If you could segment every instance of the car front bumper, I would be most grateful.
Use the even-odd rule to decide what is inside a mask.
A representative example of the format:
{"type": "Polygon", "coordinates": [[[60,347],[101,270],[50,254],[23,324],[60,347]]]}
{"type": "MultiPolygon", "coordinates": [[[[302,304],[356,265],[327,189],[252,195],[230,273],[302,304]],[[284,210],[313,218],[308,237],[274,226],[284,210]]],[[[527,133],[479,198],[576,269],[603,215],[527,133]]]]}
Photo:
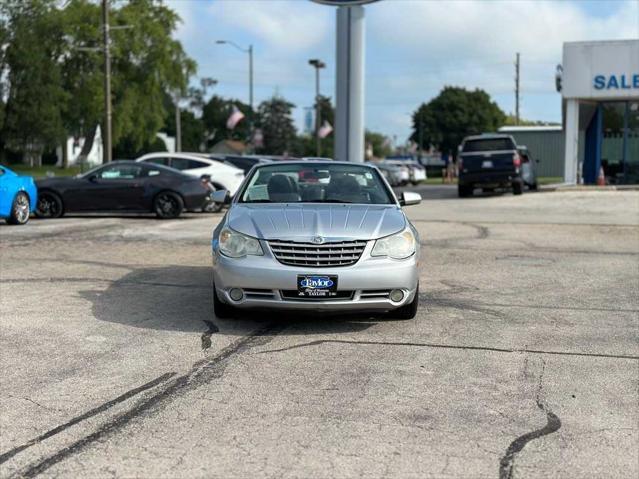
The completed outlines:
{"type": "Polygon", "coordinates": [[[322,268],[289,266],[281,263],[273,256],[266,242],[261,241],[264,256],[248,256],[244,258],[236,259],[226,257],[214,249],[213,256],[215,291],[221,301],[238,308],[331,311],[371,312],[392,310],[410,303],[415,297],[418,282],[417,259],[416,254],[404,260],[395,260],[384,257],[370,257],[374,241],[370,241],[358,262],[351,266],[322,268]],[[297,291],[297,275],[336,275],[338,279],[337,291],[350,296],[338,299],[298,299],[284,296],[286,291],[297,291]],[[232,288],[243,289],[243,298],[238,301],[232,300],[229,293],[232,288]],[[401,289],[404,295],[401,301],[395,302],[390,299],[390,290],[401,289]]]}

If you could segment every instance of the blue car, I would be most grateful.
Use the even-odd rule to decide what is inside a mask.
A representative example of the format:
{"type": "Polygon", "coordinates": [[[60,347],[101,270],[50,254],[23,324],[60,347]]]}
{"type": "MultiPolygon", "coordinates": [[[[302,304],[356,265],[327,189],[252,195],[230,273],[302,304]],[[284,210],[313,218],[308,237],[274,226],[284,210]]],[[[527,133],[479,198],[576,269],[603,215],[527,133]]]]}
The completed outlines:
{"type": "Polygon", "coordinates": [[[30,213],[36,209],[37,201],[37,190],[33,177],[19,176],[4,165],[0,165],[0,218],[4,218],[9,224],[26,224],[29,219],[30,213]]]}

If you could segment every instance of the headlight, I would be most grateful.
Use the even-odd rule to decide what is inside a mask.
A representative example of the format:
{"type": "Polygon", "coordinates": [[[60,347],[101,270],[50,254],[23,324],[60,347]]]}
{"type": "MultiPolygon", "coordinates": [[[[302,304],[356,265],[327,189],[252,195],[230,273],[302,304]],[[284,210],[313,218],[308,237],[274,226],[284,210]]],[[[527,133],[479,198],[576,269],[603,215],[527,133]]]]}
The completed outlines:
{"type": "Polygon", "coordinates": [[[371,256],[387,256],[394,259],[402,259],[407,258],[414,254],[416,250],[416,242],[415,237],[411,230],[408,228],[399,233],[379,239],[376,242],[371,253],[371,256]]]}
{"type": "Polygon", "coordinates": [[[264,253],[258,240],[254,238],[232,230],[228,228],[224,228],[220,233],[219,238],[219,247],[221,252],[226,256],[234,258],[240,258],[249,255],[263,255],[264,253]]]}

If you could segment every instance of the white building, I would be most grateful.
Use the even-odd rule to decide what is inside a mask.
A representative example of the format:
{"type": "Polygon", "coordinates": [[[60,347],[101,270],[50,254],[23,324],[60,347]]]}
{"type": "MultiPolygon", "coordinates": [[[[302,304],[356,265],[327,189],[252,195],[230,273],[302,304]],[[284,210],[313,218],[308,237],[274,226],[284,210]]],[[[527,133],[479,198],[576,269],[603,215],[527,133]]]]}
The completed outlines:
{"type": "Polygon", "coordinates": [[[564,178],[567,183],[577,183],[581,178],[586,185],[595,183],[602,167],[609,183],[639,183],[639,40],[618,41],[577,42],[565,43],[563,49],[562,93],[564,109],[565,140],[565,165],[564,178]]]}

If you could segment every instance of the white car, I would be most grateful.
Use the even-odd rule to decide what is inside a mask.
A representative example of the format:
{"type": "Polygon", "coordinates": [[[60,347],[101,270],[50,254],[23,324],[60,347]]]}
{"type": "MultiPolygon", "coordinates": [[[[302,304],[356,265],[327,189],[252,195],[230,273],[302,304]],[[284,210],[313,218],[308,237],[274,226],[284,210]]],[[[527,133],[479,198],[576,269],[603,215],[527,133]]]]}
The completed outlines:
{"type": "Polygon", "coordinates": [[[144,155],[134,161],[165,165],[181,171],[191,176],[200,178],[205,177],[210,177],[210,183],[214,186],[216,190],[228,190],[233,196],[244,179],[244,171],[241,169],[223,162],[205,157],[195,153],[178,153],[158,152],[144,155]]]}
{"type": "Polygon", "coordinates": [[[427,180],[426,172],[425,168],[417,163],[416,161],[392,160],[385,160],[385,163],[393,165],[398,167],[405,171],[402,174],[402,181],[405,181],[406,183],[410,182],[415,185],[422,181],[427,180]],[[406,175],[408,176],[406,179],[406,175]]]}

